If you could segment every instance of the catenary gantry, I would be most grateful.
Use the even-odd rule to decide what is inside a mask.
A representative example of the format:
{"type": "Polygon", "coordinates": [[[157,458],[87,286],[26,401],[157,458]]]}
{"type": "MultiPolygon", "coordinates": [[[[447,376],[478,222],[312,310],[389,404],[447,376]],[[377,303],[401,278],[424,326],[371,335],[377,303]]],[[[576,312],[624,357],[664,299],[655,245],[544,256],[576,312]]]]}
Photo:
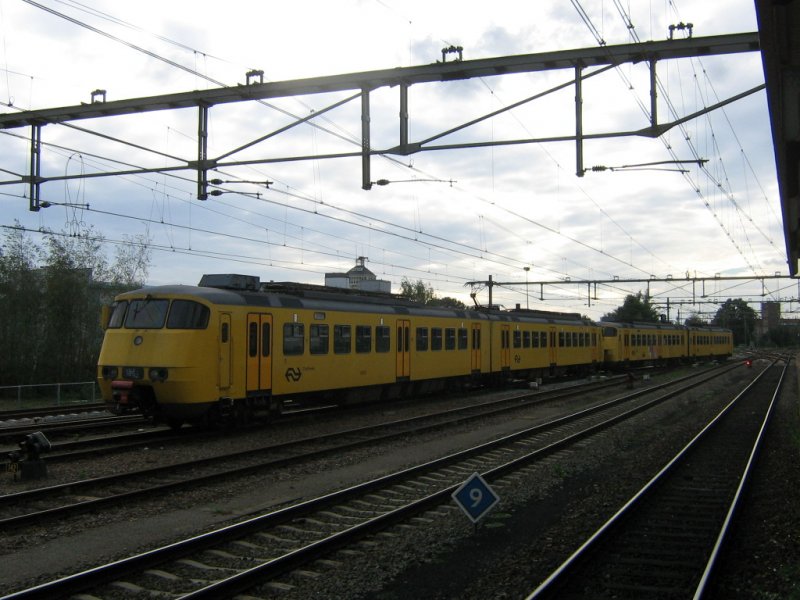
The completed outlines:
{"type": "Polygon", "coordinates": [[[27,175],[16,179],[0,181],[0,185],[29,184],[30,210],[40,210],[40,186],[46,182],[70,179],[191,170],[197,172],[197,197],[203,201],[209,196],[209,171],[224,167],[328,158],[361,157],[362,189],[371,189],[370,159],[374,155],[408,155],[424,151],[442,150],[574,140],[576,147],[576,175],[583,176],[583,144],[584,140],[629,136],[657,137],[678,125],[764,88],[760,85],[671,122],[659,122],[657,107],[657,62],[671,59],[759,51],[758,33],[743,33],[719,36],[694,37],[473,60],[444,61],[425,65],[267,83],[255,82],[259,72],[248,73],[246,84],[212,89],[106,102],[102,90],[92,93],[92,103],[66,107],[0,114],[0,129],[31,127],[30,169],[27,175]],[[46,176],[41,173],[42,128],[47,125],[83,120],[176,109],[198,109],[198,155],[169,166],[76,175],[46,176]],[[408,96],[409,86],[424,83],[442,82],[552,70],[571,70],[571,75],[563,84],[524,99],[509,106],[421,140],[409,140],[410,114],[408,96]],[[208,155],[209,112],[216,105],[305,95],[349,91],[353,93],[331,105],[275,131],[263,134],[246,144],[214,157],[208,155]],[[583,127],[582,85],[585,80],[625,63],[647,63],[650,70],[650,124],[642,129],[586,134],[583,127]],[[574,134],[552,137],[478,141],[469,143],[441,143],[447,136],[523,104],[568,87],[575,88],[574,134]],[[235,160],[236,153],[312,120],[341,105],[361,100],[361,147],[352,152],[244,160],[235,160]],[[370,92],[382,87],[397,87],[399,91],[398,143],[392,147],[377,149],[371,146],[370,92]]]}

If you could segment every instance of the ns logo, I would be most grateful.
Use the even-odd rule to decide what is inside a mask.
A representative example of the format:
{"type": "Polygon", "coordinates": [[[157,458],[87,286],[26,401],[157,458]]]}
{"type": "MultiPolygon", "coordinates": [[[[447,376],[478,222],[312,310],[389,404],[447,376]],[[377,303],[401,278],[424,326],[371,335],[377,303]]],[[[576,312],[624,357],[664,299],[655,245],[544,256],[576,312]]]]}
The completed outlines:
{"type": "Polygon", "coordinates": [[[300,380],[302,376],[301,370],[298,368],[287,368],[285,375],[286,380],[296,382],[300,380]]]}

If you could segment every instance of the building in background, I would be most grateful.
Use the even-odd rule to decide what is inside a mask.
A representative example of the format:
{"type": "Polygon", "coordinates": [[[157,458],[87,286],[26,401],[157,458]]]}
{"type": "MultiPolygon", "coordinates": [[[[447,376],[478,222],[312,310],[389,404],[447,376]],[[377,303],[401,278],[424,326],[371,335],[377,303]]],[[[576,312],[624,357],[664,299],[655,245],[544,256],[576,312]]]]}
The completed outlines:
{"type": "Polygon", "coordinates": [[[378,280],[375,274],[370,271],[365,265],[367,257],[359,256],[356,260],[356,265],[345,273],[326,273],[325,278],[325,286],[373,292],[391,293],[391,282],[387,280],[378,280]]]}

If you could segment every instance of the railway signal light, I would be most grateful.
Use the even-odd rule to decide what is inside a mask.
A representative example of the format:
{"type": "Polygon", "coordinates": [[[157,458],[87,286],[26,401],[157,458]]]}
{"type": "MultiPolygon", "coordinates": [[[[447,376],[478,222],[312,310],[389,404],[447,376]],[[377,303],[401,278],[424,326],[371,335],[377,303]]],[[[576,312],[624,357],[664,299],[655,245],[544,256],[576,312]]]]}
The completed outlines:
{"type": "Polygon", "coordinates": [[[44,434],[40,431],[26,435],[19,443],[20,450],[9,452],[8,457],[10,461],[9,470],[14,473],[15,480],[19,473],[21,480],[40,479],[47,476],[47,470],[44,462],[41,458],[41,454],[51,449],[51,444],[44,434]]]}

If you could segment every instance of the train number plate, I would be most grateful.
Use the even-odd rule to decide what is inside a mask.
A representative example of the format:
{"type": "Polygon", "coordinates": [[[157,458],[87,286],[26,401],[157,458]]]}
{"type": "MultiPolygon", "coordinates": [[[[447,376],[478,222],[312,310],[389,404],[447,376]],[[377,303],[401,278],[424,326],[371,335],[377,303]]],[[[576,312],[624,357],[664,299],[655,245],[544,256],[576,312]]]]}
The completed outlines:
{"type": "Polygon", "coordinates": [[[123,377],[127,379],[141,379],[143,376],[143,369],[136,367],[123,367],[123,377]]]}

